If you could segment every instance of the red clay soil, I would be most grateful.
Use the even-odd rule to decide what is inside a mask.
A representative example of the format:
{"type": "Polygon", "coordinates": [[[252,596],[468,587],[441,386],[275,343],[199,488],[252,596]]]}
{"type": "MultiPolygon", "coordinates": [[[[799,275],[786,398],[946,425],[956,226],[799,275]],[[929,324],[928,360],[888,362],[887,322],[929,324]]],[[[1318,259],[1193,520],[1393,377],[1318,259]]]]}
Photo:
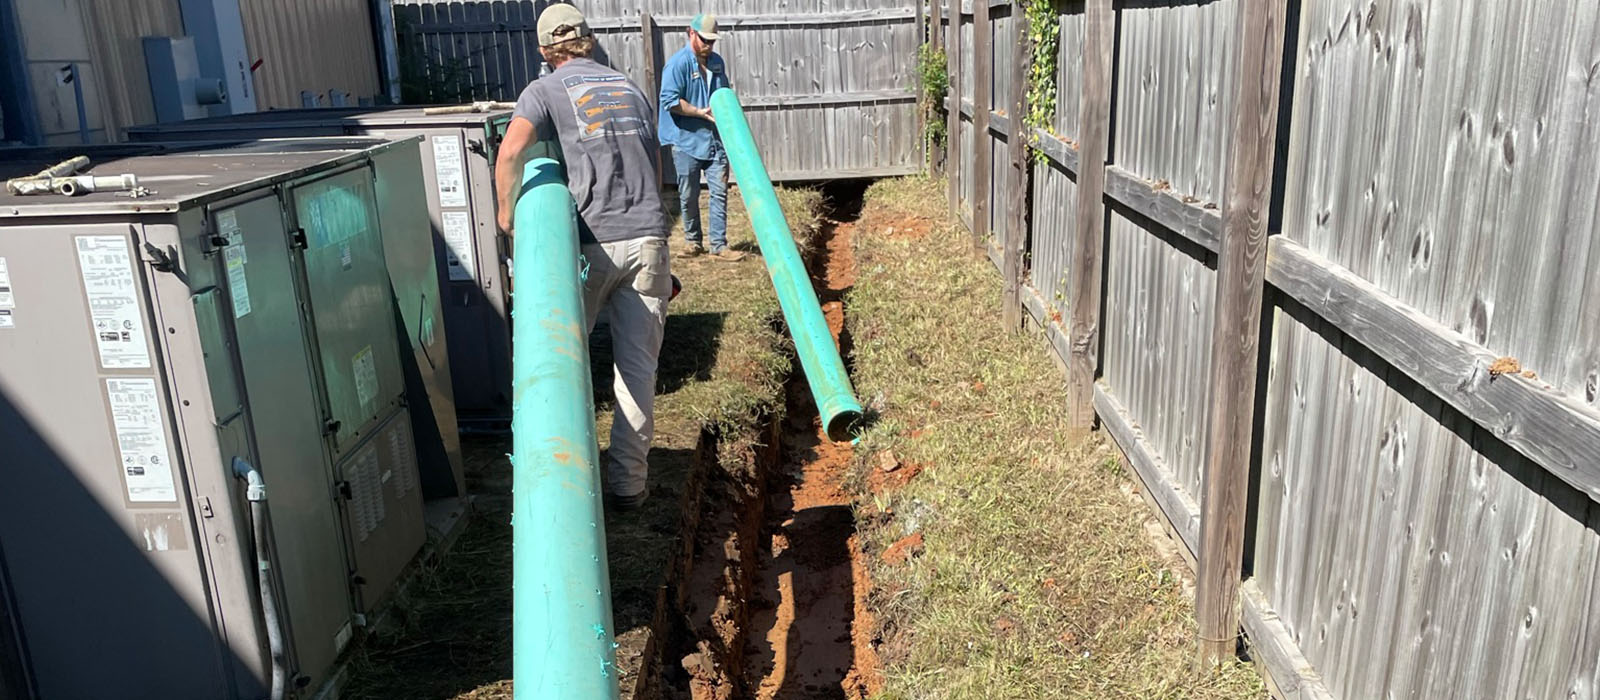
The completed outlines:
{"type": "MultiPolygon", "coordinates": [[[[828,441],[802,384],[794,393],[786,437],[788,474],[781,474],[771,496],[768,521],[769,547],[761,556],[748,633],[748,685],[759,700],[783,700],[803,698],[842,698],[862,700],[881,689],[881,667],[873,644],[874,624],[866,604],[872,585],[863,548],[856,532],[851,498],[843,483],[855,457],[850,444],[828,441]]],[[[854,223],[831,221],[824,231],[827,252],[820,278],[824,312],[837,344],[843,324],[842,295],[854,284],[856,273],[853,251],[854,223]]]]}
{"type": "Polygon", "coordinates": [[[869,492],[880,495],[907,485],[921,473],[924,467],[920,464],[913,462],[901,462],[899,467],[891,471],[874,468],[867,477],[869,492]]]}

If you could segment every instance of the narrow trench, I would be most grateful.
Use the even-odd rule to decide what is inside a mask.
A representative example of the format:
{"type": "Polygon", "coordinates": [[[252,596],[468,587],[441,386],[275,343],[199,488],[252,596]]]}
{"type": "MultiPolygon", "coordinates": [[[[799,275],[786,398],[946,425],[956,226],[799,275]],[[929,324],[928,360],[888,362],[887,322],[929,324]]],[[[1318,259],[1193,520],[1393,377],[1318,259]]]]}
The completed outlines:
{"type": "MultiPolygon", "coordinates": [[[[680,638],[681,670],[667,663],[668,696],[707,700],[864,699],[879,688],[879,669],[872,641],[873,624],[865,604],[871,586],[845,481],[853,460],[852,446],[826,439],[809,389],[797,366],[788,384],[785,418],[769,434],[776,450],[741,474],[736,470],[708,491],[685,608],[687,639],[680,638]]],[[[844,323],[843,299],[854,283],[856,273],[852,247],[866,182],[843,182],[826,185],[824,219],[810,272],[830,327],[849,366],[850,337],[844,323]]]]}

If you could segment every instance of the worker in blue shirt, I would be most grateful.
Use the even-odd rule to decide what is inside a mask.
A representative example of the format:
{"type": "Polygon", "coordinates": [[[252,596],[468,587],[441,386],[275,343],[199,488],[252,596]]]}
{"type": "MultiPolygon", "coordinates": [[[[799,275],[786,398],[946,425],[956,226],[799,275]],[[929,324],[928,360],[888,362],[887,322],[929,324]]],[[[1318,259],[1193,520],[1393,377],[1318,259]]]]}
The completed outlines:
{"type": "Polygon", "coordinates": [[[703,171],[709,187],[709,253],[715,260],[738,261],[745,255],[728,248],[726,237],[726,210],[729,163],[710,108],[710,96],[718,89],[730,86],[723,58],[712,49],[719,37],[715,14],[700,14],[693,18],[687,32],[688,44],[666,61],[662,74],[658,121],[659,142],[672,147],[684,233],[688,246],[683,255],[689,257],[705,254],[707,249],[702,246],[699,204],[700,177],[703,171]]]}

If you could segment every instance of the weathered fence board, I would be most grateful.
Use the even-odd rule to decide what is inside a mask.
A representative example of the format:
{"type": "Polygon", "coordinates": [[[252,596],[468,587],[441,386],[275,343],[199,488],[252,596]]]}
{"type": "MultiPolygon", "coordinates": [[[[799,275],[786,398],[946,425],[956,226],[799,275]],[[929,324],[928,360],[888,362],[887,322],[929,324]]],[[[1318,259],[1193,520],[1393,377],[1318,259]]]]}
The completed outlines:
{"type": "MultiPolygon", "coordinates": [[[[894,175],[919,171],[921,163],[913,77],[923,31],[916,8],[892,0],[792,3],[785,0],[743,0],[717,8],[723,37],[717,48],[726,60],[731,82],[751,108],[751,126],[773,179],[783,180],[894,175]]],[[[393,0],[402,42],[418,50],[416,88],[439,99],[512,100],[542,69],[536,38],[537,13],[550,3],[544,0],[393,0]]],[[[666,58],[684,46],[688,21],[704,8],[697,2],[654,0],[643,5],[615,0],[578,0],[598,38],[600,60],[620,70],[641,85],[652,84],[666,58]],[[647,43],[640,15],[650,13],[655,32],[647,43]]]]}
{"type": "Polygon", "coordinates": [[[1042,323],[1046,320],[1061,323],[1071,282],[1068,253],[1074,246],[1077,187],[1072,177],[1064,167],[1052,162],[1048,164],[1036,164],[1034,169],[1032,225],[1029,261],[1029,282],[1040,293],[1048,308],[1046,318],[1037,319],[1042,323]]]}
{"type": "MultiPolygon", "coordinates": [[[[1061,4],[1057,110],[1051,128],[1038,132],[1020,301],[1069,370],[1069,401],[1079,402],[1081,377],[1094,378],[1093,407],[1173,532],[1193,554],[1209,519],[1197,501],[1222,471],[1256,489],[1244,518],[1245,558],[1212,565],[1275,689],[1286,697],[1595,697],[1600,684],[1600,218],[1600,185],[1588,174],[1600,167],[1597,73],[1600,6],[1573,0],[1537,3],[1425,0],[1305,0],[1290,4],[1287,51],[1267,31],[1241,31],[1235,20],[1242,3],[1265,8],[1269,0],[1091,0],[1061,4]],[[1230,186],[1249,196],[1251,218],[1282,232],[1265,246],[1265,298],[1247,288],[1233,304],[1232,351],[1264,344],[1261,364],[1228,381],[1235,413],[1259,419],[1207,470],[1219,255],[1230,254],[1222,209],[1230,186]],[[1251,106],[1252,171],[1232,173],[1233,125],[1242,95],[1251,106]],[[1243,43],[1256,42],[1252,83],[1237,84],[1235,60],[1243,43]],[[1281,95],[1271,96],[1273,53],[1289,62],[1281,95]],[[1266,322],[1247,329],[1251,305],[1264,309],[1266,322]],[[1109,145],[1094,123],[1099,114],[1111,119],[1109,145]],[[1259,163],[1279,161],[1269,181],[1259,163]],[[1115,76],[1103,94],[1095,76],[1115,76]]],[[[970,228],[973,201],[1003,185],[1000,173],[972,166],[985,138],[1005,143],[1021,119],[981,113],[972,75],[987,61],[1000,62],[1001,34],[976,60],[970,13],[954,55],[962,63],[952,118],[962,124],[952,191],[970,228]],[[974,119],[991,124],[974,138],[974,119]]],[[[1012,12],[1007,2],[978,0],[997,26],[1012,12]]]]}

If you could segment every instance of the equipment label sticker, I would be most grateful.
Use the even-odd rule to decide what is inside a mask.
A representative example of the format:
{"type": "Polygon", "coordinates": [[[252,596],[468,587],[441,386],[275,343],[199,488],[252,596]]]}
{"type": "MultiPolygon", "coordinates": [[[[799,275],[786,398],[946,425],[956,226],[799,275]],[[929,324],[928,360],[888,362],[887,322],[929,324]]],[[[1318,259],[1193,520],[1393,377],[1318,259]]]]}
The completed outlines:
{"type": "Polygon", "coordinates": [[[472,281],[475,277],[475,258],[469,216],[466,212],[442,212],[443,236],[446,246],[447,267],[450,281],[472,281]]]}
{"type": "Polygon", "coordinates": [[[132,257],[127,239],[121,236],[78,236],[75,240],[86,294],[102,367],[109,369],[146,368],[151,367],[144,324],[138,305],[138,292],[132,264],[132,257]]]}
{"type": "Polygon", "coordinates": [[[373,409],[370,405],[375,399],[378,389],[378,380],[374,363],[372,347],[370,345],[365,347],[355,355],[352,361],[353,372],[357,395],[363,411],[370,413],[373,409]]]}
{"type": "Polygon", "coordinates": [[[235,245],[229,245],[224,250],[228,284],[232,301],[235,318],[241,318],[251,313],[251,307],[243,246],[235,245]]]}
{"type": "Polygon", "coordinates": [[[434,167],[440,205],[444,207],[461,207],[467,204],[464,182],[464,169],[460,144],[457,135],[436,135],[431,138],[434,155],[434,167]]]}
{"type": "Polygon", "coordinates": [[[10,309],[15,307],[15,300],[6,259],[0,256],[0,309],[10,309]]]}
{"type": "Polygon", "coordinates": [[[161,415],[161,404],[156,381],[151,378],[107,378],[106,382],[118,445],[120,461],[129,500],[133,502],[174,502],[177,498],[171,463],[171,455],[161,415]]]}
{"type": "Polygon", "coordinates": [[[15,322],[12,314],[12,310],[8,309],[0,309],[0,329],[10,329],[15,327],[15,322]]]}
{"type": "Polygon", "coordinates": [[[243,247],[242,233],[239,227],[236,210],[231,209],[217,214],[217,226],[220,236],[227,241],[227,246],[234,247],[239,247],[241,259],[247,262],[247,254],[243,247]]]}

